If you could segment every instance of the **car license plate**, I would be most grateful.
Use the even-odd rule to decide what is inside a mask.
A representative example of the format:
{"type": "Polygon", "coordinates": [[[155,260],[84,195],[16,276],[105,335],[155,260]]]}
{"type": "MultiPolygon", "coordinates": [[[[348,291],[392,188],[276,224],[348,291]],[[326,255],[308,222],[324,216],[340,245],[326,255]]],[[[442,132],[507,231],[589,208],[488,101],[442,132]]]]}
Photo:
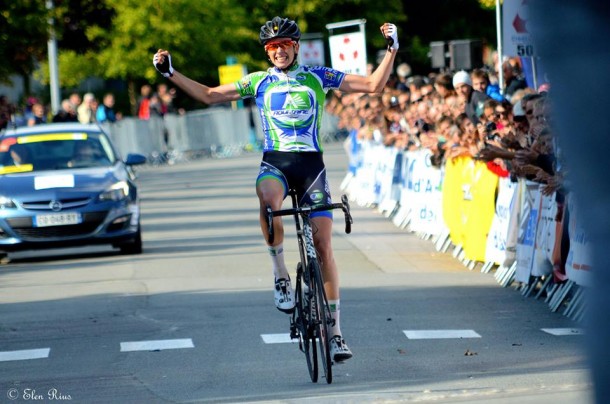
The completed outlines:
{"type": "Polygon", "coordinates": [[[35,217],[34,224],[35,227],[62,226],[65,225],[72,225],[81,223],[81,217],[80,213],[58,213],[56,214],[38,215],[35,217]]]}

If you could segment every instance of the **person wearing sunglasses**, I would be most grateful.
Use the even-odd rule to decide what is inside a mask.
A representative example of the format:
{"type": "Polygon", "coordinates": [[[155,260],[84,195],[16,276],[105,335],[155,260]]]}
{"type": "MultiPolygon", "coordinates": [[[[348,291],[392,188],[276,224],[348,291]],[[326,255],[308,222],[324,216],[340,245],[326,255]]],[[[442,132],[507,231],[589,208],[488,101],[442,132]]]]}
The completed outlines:
{"type": "MultiPolygon", "coordinates": [[[[206,104],[222,103],[247,98],[253,98],[259,110],[264,134],[263,156],[256,184],[256,191],[259,199],[261,228],[266,241],[268,230],[265,217],[265,209],[268,205],[274,210],[280,209],[289,189],[296,188],[301,204],[331,203],[331,198],[326,176],[320,132],[326,94],[328,90],[338,90],[344,93],[381,93],[389,78],[399,46],[396,25],[385,22],[379,29],[388,42],[387,51],[378,67],[368,76],[349,74],[324,66],[300,66],[297,61],[301,32],[296,22],[287,18],[275,17],[260,27],[259,40],[271,65],[268,70],[250,73],[234,83],[211,87],[192,80],[173,68],[168,50],[159,49],[153,57],[153,64],[158,71],[193,98],[206,104]]],[[[339,318],[339,284],[338,271],[331,246],[332,218],[330,212],[318,212],[311,215],[313,225],[317,230],[314,234],[314,241],[321,261],[327,294],[335,322],[330,343],[334,361],[339,362],[351,358],[352,354],[342,336],[339,318]]],[[[279,310],[290,313],[294,310],[294,292],[283,254],[283,228],[280,220],[275,223],[275,241],[268,248],[271,257],[275,279],[274,290],[275,304],[279,310]]]]}

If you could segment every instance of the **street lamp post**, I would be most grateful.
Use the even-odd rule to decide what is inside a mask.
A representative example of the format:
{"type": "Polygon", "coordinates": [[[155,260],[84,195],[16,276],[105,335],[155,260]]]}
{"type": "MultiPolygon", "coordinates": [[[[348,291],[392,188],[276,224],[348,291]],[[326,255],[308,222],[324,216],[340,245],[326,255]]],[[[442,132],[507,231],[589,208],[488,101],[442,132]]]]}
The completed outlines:
{"type": "MultiPolygon", "coordinates": [[[[50,85],[51,107],[53,114],[55,114],[59,111],[60,101],[59,76],[58,73],[57,50],[57,44],[54,29],[54,20],[52,16],[50,16],[48,21],[49,27],[48,54],[50,79],[50,85]]],[[[46,8],[51,11],[55,8],[52,0],[46,0],[46,8]]]]}

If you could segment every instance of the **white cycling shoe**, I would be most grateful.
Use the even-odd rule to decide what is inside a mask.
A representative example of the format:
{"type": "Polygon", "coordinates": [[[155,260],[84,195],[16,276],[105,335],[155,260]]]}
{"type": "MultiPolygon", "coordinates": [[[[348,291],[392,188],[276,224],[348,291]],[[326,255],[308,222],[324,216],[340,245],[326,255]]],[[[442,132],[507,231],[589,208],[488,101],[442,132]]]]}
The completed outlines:
{"type": "Polygon", "coordinates": [[[331,356],[334,362],[342,362],[351,358],[353,354],[345,342],[345,341],[340,335],[336,335],[330,339],[329,342],[331,356]]]}
{"type": "Polygon", "coordinates": [[[290,279],[281,278],[275,280],[274,296],[275,304],[278,310],[287,313],[292,313],[295,307],[294,290],[292,287],[290,279]]]}

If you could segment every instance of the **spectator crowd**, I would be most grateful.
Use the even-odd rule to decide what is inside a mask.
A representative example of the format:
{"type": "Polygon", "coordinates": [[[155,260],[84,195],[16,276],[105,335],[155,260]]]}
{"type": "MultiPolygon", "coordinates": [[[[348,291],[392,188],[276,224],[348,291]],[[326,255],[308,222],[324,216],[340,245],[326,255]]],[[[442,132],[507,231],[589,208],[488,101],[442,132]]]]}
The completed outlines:
{"type": "MultiPolygon", "coordinates": [[[[6,95],[0,95],[0,130],[13,126],[30,126],[53,122],[65,122],[96,123],[115,122],[123,118],[123,113],[115,109],[115,95],[111,92],[106,92],[102,97],[100,102],[96,96],[90,92],[85,93],[81,96],[78,92],[72,92],[68,97],[62,100],[59,110],[53,115],[50,107],[42,102],[39,98],[33,96],[27,97],[21,109],[11,102],[6,95]]],[[[157,86],[157,92],[152,92],[152,86],[146,84],[141,87],[141,95],[137,101],[135,117],[146,120],[153,116],[162,116],[167,113],[184,113],[182,109],[177,108],[173,103],[176,96],[176,88],[168,89],[167,85],[162,83],[157,86]]]]}
{"type": "MultiPolygon", "coordinates": [[[[542,194],[555,196],[558,207],[557,221],[561,219],[566,192],[564,179],[565,167],[560,161],[559,150],[551,126],[551,108],[548,97],[550,85],[544,82],[536,89],[527,86],[518,58],[505,60],[502,66],[504,83],[502,92],[497,80],[498,74],[491,68],[475,69],[469,72],[463,71],[404,77],[410,70],[406,64],[397,66],[397,75],[379,95],[345,94],[334,92],[326,106],[327,112],[338,118],[340,128],[351,142],[374,142],[408,151],[426,148],[431,151],[430,164],[441,168],[450,159],[466,156],[484,162],[489,170],[499,177],[509,178],[515,182],[521,177],[542,184],[542,194]]],[[[561,277],[563,263],[557,263],[556,277],[561,277]]]]}
{"type": "MultiPolygon", "coordinates": [[[[405,63],[400,64],[381,94],[346,94],[336,91],[329,94],[325,110],[338,119],[338,128],[353,142],[373,142],[407,151],[427,149],[431,152],[430,164],[441,168],[449,160],[465,156],[484,162],[489,170],[499,177],[509,178],[513,181],[522,178],[542,184],[542,194],[555,196],[558,207],[558,220],[561,219],[566,192],[564,177],[565,168],[561,161],[551,125],[551,108],[548,100],[549,84],[544,82],[536,89],[529,87],[523,76],[519,58],[504,60],[501,66],[504,83],[498,83],[498,70],[490,67],[464,71],[431,73],[425,76],[412,74],[411,68],[405,63]]],[[[113,122],[122,119],[122,114],[114,110],[115,100],[113,93],[105,93],[100,104],[93,93],[73,93],[62,101],[60,110],[54,115],[36,98],[30,97],[21,113],[4,96],[0,96],[0,130],[13,122],[18,126],[33,125],[48,122],[69,122],[94,123],[113,122]]],[[[175,106],[176,90],[161,82],[155,89],[147,83],[142,86],[132,114],[140,120],[148,120],[155,116],[185,112],[175,106]]]]}

